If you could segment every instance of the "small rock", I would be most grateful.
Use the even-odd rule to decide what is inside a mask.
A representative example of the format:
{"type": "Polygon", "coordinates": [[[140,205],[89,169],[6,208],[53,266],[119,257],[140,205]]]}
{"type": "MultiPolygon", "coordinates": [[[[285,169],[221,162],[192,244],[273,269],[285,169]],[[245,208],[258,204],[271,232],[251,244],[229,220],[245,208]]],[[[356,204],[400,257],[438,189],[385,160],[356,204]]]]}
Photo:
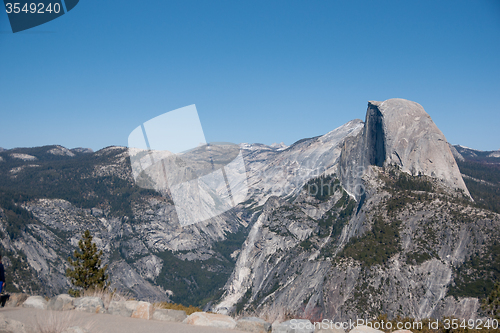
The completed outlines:
{"type": "Polygon", "coordinates": [[[271,324],[259,318],[253,317],[245,317],[238,320],[236,325],[236,329],[238,330],[250,332],[264,333],[271,332],[272,329],[271,324]]]}
{"type": "Polygon", "coordinates": [[[154,308],[152,304],[148,302],[139,301],[137,306],[131,316],[133,318],[147,319],[148,320],[152,318],[154,312],[154,308]]]}
{"type": "Polygon", "coordinates": [[[112,301],[109,306],[107,312],[108,314],[124,316],[125,317],[131,317],[133,312],[135,311],[137,307],[139,302],[137,301],[112,301]]]}
{"type": "Polygon", "coordinates": [[[183,322],[189,324],[199,326],[209,326],[214,327],[234,329],[236,325],[236,321],[229,316],[224,315],[220,314],[214,314],[203,312],[195,312],[186,318],[183,322]]]}
{"type": "Polygon", "coordinates": [[[73,302],[74,307],[75,305],[75,310],[80,311],[91,313],[106,313],[103,302],[99,297],[82,297],[80,298],[76,298],[73,302]]]}
{"type": "Polygon", "coordinates": [[[309,320],[303,319],[292,319],[292,320],[280,323],[273,324],[272,331],[274,333],[314,333],[315,329],[313,324],[309,320]]]}
{"type": "Polygon", "coordinates": [[[64,333],[90,333],[90,331],[84,328],[79,327],[77,326],[73,326],[68,328],[61,332],[64,333]]]}
{"type": "Polygon", "coordinates": [[[186,312],[181,310],[165,309],[158,309],[154,311],[153,315],[153,319],[156,320],[166,321],[173,322],[181,322],[185,319],[187,318],[186,312]]]}
{"type": "Polygon", "coordinates": [[[16,307],[20,306],[25,302],[28,297],[28,295],[24,293],[11,293],[9,299],[6,303],[5,307],[16,307]]]}
{"type": "Polygon", "coordinates": [[[40,296],[30,296],[24,302],[22,306],[22,307],[27,308],[47,309],[47,302],[44,297],[40,296]]]}
{"type": "Polygon", "coordinates": [[[384,333],[383,331],[375,329],[371,327],[362,325],[356,326],[356,327],[349,332],[351,333],[384,333]]]}
{"type": "Polygon", "coordinates": [[[74,298],[67,294],[62,294],[56,296],[49,300],[47,307],[48,310],[63,311],[69,310],[73,310],[75,307],[73,304],[74,298]]]}

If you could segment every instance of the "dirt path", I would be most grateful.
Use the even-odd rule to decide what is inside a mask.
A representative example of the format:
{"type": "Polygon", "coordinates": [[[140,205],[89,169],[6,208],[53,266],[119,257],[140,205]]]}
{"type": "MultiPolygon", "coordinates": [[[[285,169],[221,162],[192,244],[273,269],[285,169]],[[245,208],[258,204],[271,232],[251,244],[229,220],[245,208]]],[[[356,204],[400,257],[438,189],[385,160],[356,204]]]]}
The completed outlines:
{"type": "Polygon", "coordinates": [[[93,314],[76,311],[67,311],[61,312],[18,307],[16,308],[0,308],[0,317],[12,319],[21,322],[30,327],[56,327],[56,325],[60,325],[68,327],[75,326],[86,327],[93,333],[140,333],[144,332],[151,333],[235,333],[241,331],[218,328],[195,326],[179,323],[175,323],[151,320],[137,319],[105,314],[93,314]]]}

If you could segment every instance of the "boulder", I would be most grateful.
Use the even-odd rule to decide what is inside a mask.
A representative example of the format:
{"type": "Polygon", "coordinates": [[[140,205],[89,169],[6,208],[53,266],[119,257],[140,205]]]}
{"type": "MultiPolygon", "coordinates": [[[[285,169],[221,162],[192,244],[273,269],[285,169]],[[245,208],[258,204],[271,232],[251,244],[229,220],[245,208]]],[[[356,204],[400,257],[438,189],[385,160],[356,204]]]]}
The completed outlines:
{"type": "Polygon", "coordinates": [[[7,318],[0,317],[0,332],[5,333],[26,333],[27,329],[24,324],[18,321],[7,318]]]}
{"type": "Polygon", "coordinates": [[[131,316],[133,318],[147,319],[148,320],[152,319],[154,311],[154,308],[152,304],[148,302],[139,301],[137,306],[135,310],[133,312],[131,316]]]}
{"type": "Polygon", "coordinates": [[[47,309],[47,302],[44,297],[40,296],[30,296],[24,302],[22,306],[22,307],[27,308],[47,309]]]}
{"type": "Polygon", "coordinates": [[[384,333],[383,331],[375,329],[371,327],[362,325],[359,325],[354,328],[354,329],[349,332],[352,333],[384,333]]]}
{"type": "Polygon", "coordinates": [[[181,322],[185,319],[187,318],[186,312],[181,310],[165,309],[158,309],[154,311],[153,315],[153,319],[156,320],[174,322],[181,322]]]}
{"type": "Polygon", "coordinates": [[[124,316],[125,317],[131,317],[133,312],[134,312],[137,307],[139,302],[137,301],[112,301],[109,305],[107,312],[108,314],[124,316]]]}
{"type": "Polygon", "coordinates": [[[62,294],[60,295],[55,296],[51,299],[50,299],[47,305],[47,309],[50,310],[59,311],[72,310],[76,307],[73,304],[74,298],[67,294],[62,294]]]}
{"type": "Polygon", "coordinates": [[[245,317],[238,320],[236,325],[236,329],[242,331],[251,332],[264,333],[271,332],[272,329],[271,324],[259,318],[255,317],[245,317]]]}
{"type": "Polygon", "coordinates": [[[20,306],[25,302],[28,297],[28,295],[24,293],[12,293],[7,301],[5,305],[5,307],[16,307],[20,306]]]}
{"type": "Polygon", "coordinates": [[[280,323],[274,323],[272,327],[272,332],[275,333],[314,333],[315,329],[313,324],[309,320],[303,319],[294,319],[280,323]]]}
{"type": "Polygon", "coordinates": [[[73,302],[74,307],[75,305],[75,310],[80,311],[91,313],[106,313],[106,309],[105,308],[102,300],[98,297],[79,297],[81,298],[76,298],[73,302]]]}
{"type": "Polygon", "coordinates": [[[236,321],[229,316],[224,315],[220,314],[215,314],[203,312],[195,312],[186,318],[183,322],[189,324],[199,326],[207,326],[223,328],[234,329],[236,326],[236,321]]]}
{"type": "Polygon", "coordinates": [[[327,320],[323,320],[323,321],[315,323],[315,333],[345,333],[342,322],[338,323],[339,322],[336,323],[332,321],[327,320]]]}

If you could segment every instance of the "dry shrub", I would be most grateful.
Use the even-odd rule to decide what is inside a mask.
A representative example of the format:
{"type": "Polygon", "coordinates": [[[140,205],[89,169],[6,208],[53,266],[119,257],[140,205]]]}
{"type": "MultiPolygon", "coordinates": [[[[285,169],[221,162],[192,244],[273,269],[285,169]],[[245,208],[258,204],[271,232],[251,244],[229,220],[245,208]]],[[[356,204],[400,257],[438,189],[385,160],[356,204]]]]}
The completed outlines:
{"type": "Polygon", "coordinates": [[[96,297],[100,298],[103,302],[106,309],[107,309],[112,301],[126,301],[131,299],[130,293],[126,292],[120,292],[115,289],[114,291],[110,291],[107,289],[104,290],[100,289],[89,289],[91,290],[86,290],[82,292],[82,297],[96,297]]]}
{"type": "Polygon", "coordinates": [[[75,313],[71,311],[53,311],[47,310],[40,316],[35,315],[34,320],[34,324],[30,326],[34,327],[33,333],[62,333],[67,329],[71,327],[77,326],[86,329],[91,332],[95,324],[94,322],[82,319],[78,319],[75,313]]]}

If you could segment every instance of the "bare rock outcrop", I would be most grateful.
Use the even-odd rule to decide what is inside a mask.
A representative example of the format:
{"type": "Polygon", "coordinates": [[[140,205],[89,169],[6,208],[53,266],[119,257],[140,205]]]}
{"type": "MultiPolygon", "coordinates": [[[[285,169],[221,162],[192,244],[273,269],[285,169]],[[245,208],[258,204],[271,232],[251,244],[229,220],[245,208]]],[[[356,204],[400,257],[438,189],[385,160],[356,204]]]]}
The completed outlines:
{"type": "Polygon", "coordinates": [[[452,145],[448,143],[448,145],[455,159],[460,161],[464,161],[465,159],[456,148],[452,145]]]}
{"type": "Polygon", "coordinates": [[[156,320],[172,322],[181,322],[187,318],[186,312],[182,310],[166,309],[156,309],[153,314],[153,320],[156,320]]]}
{"type": "Polygon", "coordinates": [[[360,180],[356,175],[367,170],[369,165],[379,166],[396,165],[404,172],[413,175],[426,175],[440,180],[445,187],[462,191],[467,196],[471,198],[467,188],[462,178],[454,157],[445,137],[419,103],[397,98],[387,100],[383,102],[369,101],[364,130],[354,138],[346,138],[342,151],[339,168],[342,178],[342,182],[348,190],[359,198],[361,196],[356,189],[360,180]]]}
{"type": "Polygon", "coordinates": [[[22,306],[26,308],[46,309],[47,309],[47,301],[41,296],[31,296],[26,299],[22,306]]]}
{"type": "Polygon", "coordinates": [[[203,312],[195,312],[186,318],[183,322],[184,323],[197,326],[206,326],[233,329],[236,327],[236,321],[229,316],[224,315],[220,314],[207,313],[203,312]]]}
{"type": "Polygon", "coordinates": [[[49,300],[47,307],[48,310],[59,311],[72,310],[75,308],[73,304],[74,298],[67,294],[62,294],[56,296],[49,300]]]}
{"type": "Polygon", "coordinates": [[[401,99],[390,99],[383,102],[369,101],[366,119],[365,130],[368,157],[370,164],[380,166],[390,164],[396,164],[405,172],[415,175],[421,174],[437,178],[450,187],[462,190],[470,196],[445,137],[419,103],[401,99]]]}
{"type": "Polygon", "coordinates": [[[272,329],[271,324],[259,318],[255,317],[243,317],[245,318],[241,318],[237,321],[236,328],[237,330],[249,332],[262,333],[266,333],[271,332],[272,329]]]}
{"type": "Polygon", "coordinates": [[[105,309],[103,301],[98,297],[82,297],[75,299],[73,303],[75,307],[75,310],[84,312],[93,313],[106,313],[106,309],[105,309]]]}

